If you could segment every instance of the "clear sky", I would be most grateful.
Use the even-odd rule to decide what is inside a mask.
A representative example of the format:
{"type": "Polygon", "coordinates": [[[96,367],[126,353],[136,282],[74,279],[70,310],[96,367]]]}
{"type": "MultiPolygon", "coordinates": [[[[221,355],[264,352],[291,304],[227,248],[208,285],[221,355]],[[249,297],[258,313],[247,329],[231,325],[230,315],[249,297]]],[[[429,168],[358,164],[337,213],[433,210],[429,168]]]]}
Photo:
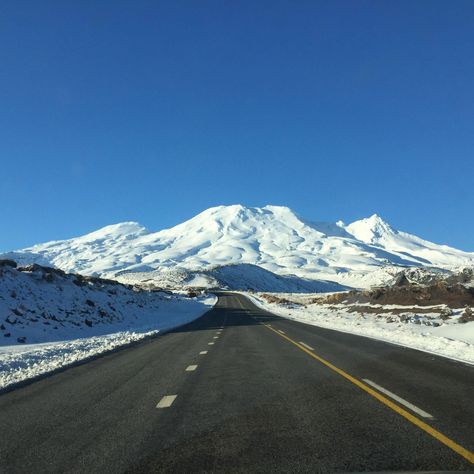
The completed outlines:
{"type": "Polygon", "coordinates": [[[251,206],[284,204],[310,220],[350,221],[377,213],[395,227],[434,241],[474,252],[474,0],[276,1],[71,1],[3,0],[0,5],[0,250],[9,250],[48,240],[74,237],[112,223],[135,219],[153,231],[172,226],[213,205],[239,203],[251,206]]]}

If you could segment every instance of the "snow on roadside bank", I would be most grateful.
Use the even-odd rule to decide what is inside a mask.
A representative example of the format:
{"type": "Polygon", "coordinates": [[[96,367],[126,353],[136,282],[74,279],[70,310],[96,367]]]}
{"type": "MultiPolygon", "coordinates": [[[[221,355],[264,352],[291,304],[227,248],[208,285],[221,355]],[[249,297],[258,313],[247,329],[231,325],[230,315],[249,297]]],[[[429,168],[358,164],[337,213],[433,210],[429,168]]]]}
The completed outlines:
{"type": "Polygon", "coordinates": [[[214,305],[217,299],[213,296],[200,296],[192,298],[181,295],[152,291],[142,291],[115,283],[94,279],[88,280],[76,275],[70,275],[37,267],[31,271],[21,271],[8,266],[0,266],[0,389],[8,386],[55,370],[187,323],[200,316],[214,305]]]}
{"type": "MultiPolygon", "coordinates": [[[[377,318],[375,314],[362,314],[349,311],[349,307],[342,305],[315,304],[309,305],[288,305],[267,302],[260,294],[243,293],[258,306],[265,310],[285,318],[321,327],[368,337],[404,346],[469,363],[474,364],[474,322],[458,323],[455,317],[453,321],[441,325],[437,327],[420,324],[420,317],[413,312],[413,322],[401,323],[395,321],[389,322],[384,318],[377,318]]],[[[423,317],[429,317],[428,313],[423,317]]]]}

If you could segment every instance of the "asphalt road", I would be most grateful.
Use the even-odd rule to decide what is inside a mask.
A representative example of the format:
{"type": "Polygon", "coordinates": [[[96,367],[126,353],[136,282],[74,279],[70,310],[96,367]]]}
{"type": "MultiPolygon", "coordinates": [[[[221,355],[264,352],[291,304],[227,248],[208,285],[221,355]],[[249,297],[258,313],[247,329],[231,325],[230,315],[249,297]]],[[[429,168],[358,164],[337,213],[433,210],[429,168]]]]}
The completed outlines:
{"type": "Polygon", "coordinates": [[[373,340],[285,320],[257,308],[242,295],[222,294],[216,307],[198,320],[167,334],[54,375],[0,396],[0,473],[20,473],[223,472],[261,473],[290,472],[448,471],[474,469],[469,460],[474,448],[474,367],[451,360],[373,340]]]}

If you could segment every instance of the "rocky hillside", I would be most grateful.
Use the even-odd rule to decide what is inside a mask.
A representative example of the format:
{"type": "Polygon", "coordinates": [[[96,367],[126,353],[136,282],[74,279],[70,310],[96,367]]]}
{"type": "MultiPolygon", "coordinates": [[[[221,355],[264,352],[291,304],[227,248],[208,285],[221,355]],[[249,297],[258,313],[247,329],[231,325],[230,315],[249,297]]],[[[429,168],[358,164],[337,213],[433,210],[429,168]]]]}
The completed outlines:
{"type": "Polygon", "coordinates": [[[206,309],[200,298],[191,298],[161,291],[149,291],[112,281],[94,277],[68,274],[61,270],[44,267],[36,264],[24,267],[17,267],[15,262],[2,260],[0,264],[0,346],[57,341],[88,337],[120,331],[152,329],[160,329],[179,324],[181,320],[185,321],[189,313],[198,313],[206,309]]]}
{"type": "Polygon", "coordinates": [[[331,295],[321,298],[322,303],[343,303],[352,304],[356,303],[382,305],[417,306],[423,306],[444,305],[451,308],[474,307],[474,274],[472,268],[466,268],[456,272],[426,271],[418,269],[408,269],[399,272],[387,285],[367,290],[355,290],[331,295]]]}

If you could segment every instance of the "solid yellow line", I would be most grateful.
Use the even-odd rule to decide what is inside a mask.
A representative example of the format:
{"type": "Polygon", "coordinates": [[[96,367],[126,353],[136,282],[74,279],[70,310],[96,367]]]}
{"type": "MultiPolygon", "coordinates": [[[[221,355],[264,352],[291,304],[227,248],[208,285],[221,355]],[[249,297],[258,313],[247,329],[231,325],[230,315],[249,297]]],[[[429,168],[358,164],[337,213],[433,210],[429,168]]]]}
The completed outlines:
{"type": "Polygon", "coordinates": [[[303,346],[289,337],[280,333],[265,323],[267,328],[296,346],[306,353],[360,388],[409,421],[420,428],[470,462],[474,464],[474,453],[461,446],[432,427],[397,405],[364,383],[360,381],[303,346]]]}

